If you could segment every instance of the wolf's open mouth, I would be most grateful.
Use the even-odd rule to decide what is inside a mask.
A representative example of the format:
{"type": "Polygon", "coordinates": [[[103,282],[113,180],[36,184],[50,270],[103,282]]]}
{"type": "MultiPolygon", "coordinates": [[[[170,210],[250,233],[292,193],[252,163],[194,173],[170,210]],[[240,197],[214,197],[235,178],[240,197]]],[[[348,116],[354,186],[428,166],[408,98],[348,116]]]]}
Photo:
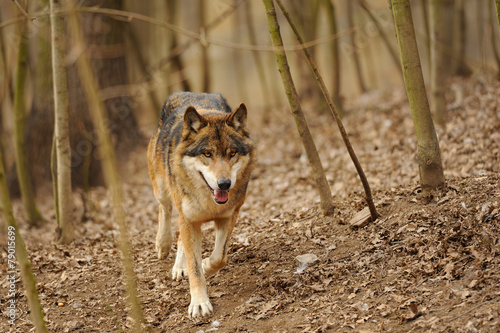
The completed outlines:
{"type": "Polygon", "coordinates": [[[228,200],[228,190],[220,190],[211,188],[211,187],[206,180],[202,173],[200,171],[200,174],[202,178],[205,182],[208,188],[212,193],[214,201],[218,204],[225,204],[228,200]]]}

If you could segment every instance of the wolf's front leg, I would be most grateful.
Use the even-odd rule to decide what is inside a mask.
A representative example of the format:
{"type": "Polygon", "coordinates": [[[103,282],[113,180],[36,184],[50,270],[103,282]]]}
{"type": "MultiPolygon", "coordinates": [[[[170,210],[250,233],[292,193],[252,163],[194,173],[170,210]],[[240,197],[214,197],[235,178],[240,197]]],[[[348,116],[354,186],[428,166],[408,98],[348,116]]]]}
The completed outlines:
{"type": "Polygon", "coordinates": [[[158,259],[162,259],[166,257],[169,253],[171,248],[172,242],[172,237],[170,221],[172,209],[172,204],[169,199],[163,201],[159,206],[158,229],[155,246],[157,251],[158,259]]]}
{"type": "Polygon", "coordinates": [[[214,249],[211,255],[203,260],[203,270],[206,275],[214,274],[219,270],[225,266],[227,262],[227,256],[229,239],[232,233],[238,214],[238,210],[230,217],[222,219],[215,219],[215,229],[216,233],[214,249]]]}
{"type": "Polygon", "coordinates": [[[179,228],[186,261],[189,278],[191,299],[188,312],[190,316],[195,317],[208,315],[214,311],[207,294],[206,282],[202,267],[202,263],[201,246],[202,240],[201,223],[192,223],[183,219],[182,214],[179,217],[179,228]]]}
{"type": "Polygon", "coordinates": [[[183,277],[187,277],[188,275],[186,259],[182,243],[181,238],[179,237],[177,245],[177,252],[175,262],[172,271],[172,279],[178,281],[182,279],[183,277]]]}

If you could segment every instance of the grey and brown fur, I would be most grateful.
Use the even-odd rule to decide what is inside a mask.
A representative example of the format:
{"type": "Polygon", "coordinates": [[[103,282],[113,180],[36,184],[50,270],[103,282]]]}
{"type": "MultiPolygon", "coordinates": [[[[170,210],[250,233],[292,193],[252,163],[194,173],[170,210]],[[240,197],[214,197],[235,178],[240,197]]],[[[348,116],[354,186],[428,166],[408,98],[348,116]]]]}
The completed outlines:
{"type": "Polygon", "coordinates": [[[245,200],[247,186],[255,159],[253,142],[250,138],[246,124],[247,112],[244,103],[232,111],[222,95],[185,92],[176,92],[167,99],[161,111],[158,129],[151,139],[148,148],[148,168],[156,199],[159,203],[159,225],[156,240],[156,250],[160,260],[169,253],[172,242],[170,220],[173,201],[179,211],[178,221],[180,234],[176,258],[172,273],[173,279],[178,280],[187,275],[189,276],[191,299],[189,314],[193,317],[210,314],[213,310],[207,294],[205,274],[213,274],[223,267],[227,261],[228,241],[234,227],[240,208],[245,200]],[[202,260],[201,253],[201,224],[214,220],[216,237],[213,253],[209,257],[202,260]]]}

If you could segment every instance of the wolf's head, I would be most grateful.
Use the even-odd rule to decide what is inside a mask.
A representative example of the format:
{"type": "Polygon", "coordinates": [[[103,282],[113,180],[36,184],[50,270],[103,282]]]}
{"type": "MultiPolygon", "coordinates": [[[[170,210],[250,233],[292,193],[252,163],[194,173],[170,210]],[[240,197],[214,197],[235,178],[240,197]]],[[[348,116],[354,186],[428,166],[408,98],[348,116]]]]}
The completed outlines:
{"type": "Polygon", "coordinates": [[[182,140],[186,145],[182,162],[185,169],[200,191],[205,190],[210,193],[217,204],[225,204],[229,199],[229,192],[238,184],[241,177],[245,176],[244,182],[248,181],[249,167],[252,162],[253,143],[250,139],[246,125],[247,111],[245,105],[241,104],[236,110],[229,114],[211,110],[197,110],[191,106],[186,109],[184,116],[182,140]]]}

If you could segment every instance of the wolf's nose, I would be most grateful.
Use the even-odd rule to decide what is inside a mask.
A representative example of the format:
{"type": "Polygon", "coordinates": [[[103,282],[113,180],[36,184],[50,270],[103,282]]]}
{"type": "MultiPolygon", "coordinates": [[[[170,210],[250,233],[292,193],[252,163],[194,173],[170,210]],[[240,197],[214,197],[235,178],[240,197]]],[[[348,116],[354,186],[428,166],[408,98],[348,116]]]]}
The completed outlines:
{"type": "Polygon", "coordinates": [[[217,182],[218,186],[220,190],[228,190],[230,188],[231,184],[231,180],[226,178],[220,178],[217,182]]]}

